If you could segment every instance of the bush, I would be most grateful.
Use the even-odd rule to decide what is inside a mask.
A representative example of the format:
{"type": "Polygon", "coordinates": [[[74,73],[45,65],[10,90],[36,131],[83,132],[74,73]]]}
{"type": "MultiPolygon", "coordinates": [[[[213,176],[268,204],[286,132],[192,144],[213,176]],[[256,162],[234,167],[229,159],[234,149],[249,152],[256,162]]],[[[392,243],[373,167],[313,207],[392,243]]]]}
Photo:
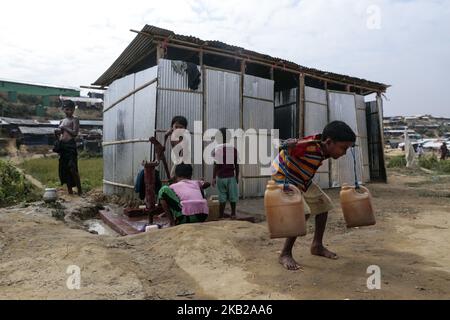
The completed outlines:
{"type": "Polygon", "coordinates": [[[33,105],[42,104],[43,100],[42,101],[42,97],[33,95],[19,94],[18,93],[17,100],[20,102],[29,105],[33,105]]]}
{"type": "Polygon", "coordinates": [[[88,192],[92,190],[93,188],[93,186],[90,180],[88,179],[82,179],[81,185],[83,192],[88,192]]]}
{"type": "Polygon", "coordinates": [[[24,175],[17,170],[14,166],[7,162],[0,160],[0,207],[12,205],[19,203],[23,201],[33,200],[37,200],[38,196],[37,191],[33,187],[31,183],[26,179],[24,175]]]}
{"type": "Polygon", "coordinates": [[[434,155],[428,156],[426,156],[419,159],[419,165],[424,168],[435,171],[438,173],[445,174],[450,174],[450,160],[448,160],[442,161],[438,160],[437,156],[433,154],[434,155]]]}
{"type": "Polygon", "coordinates": [[[30,105],[26,105],[22,103],[18,102],[18,103],[5,102],[4,104],[3,102],[3,112],[5,117],[22,118],[29,118],[30,115],[34,115],[36,112],[35,107],[30,105]]]}
{"type": "Polygon", "coordinates": [[[439,171],[442,173],[446,174],[450,174],[450,161],[448,160],[444,161],[439,162],[439,171]]]}
{"type": "Polygon", "coordinates": [[[390,159],[387,166],[389,168],[399,168],[406,167],[406,161],[405,156],[401,155],[397,156],[395,156],[390,159]]]}
{"type": "Polygon", "coordinates": [[[419,159],[419,165],[424,168],[427,169],[431,170],[435,170],[439,162],[437,157],[434,154],[430,156],[424,156],[419,159]]]}

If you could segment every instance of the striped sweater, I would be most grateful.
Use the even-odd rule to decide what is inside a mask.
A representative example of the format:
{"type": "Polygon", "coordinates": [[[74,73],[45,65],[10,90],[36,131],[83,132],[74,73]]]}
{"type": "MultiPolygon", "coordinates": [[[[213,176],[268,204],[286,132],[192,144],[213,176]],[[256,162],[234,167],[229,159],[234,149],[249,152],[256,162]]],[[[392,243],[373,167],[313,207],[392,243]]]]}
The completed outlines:
{"type": "Polygon", "coordinates": [[[297,141],[297,144],[287,150],[281,150],[272,163],[272,179],[278,183],[284,183],[286,182],[294,185],[304,192],[306,192],[309,187],[316,172],[322,164],[323,160],[325,160],[321,147],[321,135],[316,135],[314,136],[309,136],[297,141]]]}

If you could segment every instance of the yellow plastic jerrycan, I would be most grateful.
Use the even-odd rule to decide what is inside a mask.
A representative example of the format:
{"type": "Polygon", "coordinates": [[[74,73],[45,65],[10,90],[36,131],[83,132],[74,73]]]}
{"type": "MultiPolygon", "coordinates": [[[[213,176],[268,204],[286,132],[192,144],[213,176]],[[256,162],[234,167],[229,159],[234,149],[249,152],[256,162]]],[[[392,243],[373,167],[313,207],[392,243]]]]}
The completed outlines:
{"type": "Polygon", "coordinates": [[[217,195],[213,195],[209,198],[208,202],[209,212],[206,222],[215,221],[219,220],[220,212],[220,206],[217,195]]]}
{"type": "Polygon", "coordinates": [[[348,228],[375,225],[376,222],[375,219],[371,195],[368,189],[363,186],[360,186],[359,190],[356,190],[355,186],[351,186],[347,184],[343,184],[341,189],[340,196],[341,205],[345,220],[348,228]]]}
{"type": "Polygon", "coordinates": [[[291,191],[287,192],[283,190],[283,185],[274,183],[276,182],[271,180],[267,183],[264,200],[265,210],[270,236],[272,238],[282,238],[302,236],[306,235],[306,227],[303,198],[300,190],[293,185],[289,185],[291,191]]]}

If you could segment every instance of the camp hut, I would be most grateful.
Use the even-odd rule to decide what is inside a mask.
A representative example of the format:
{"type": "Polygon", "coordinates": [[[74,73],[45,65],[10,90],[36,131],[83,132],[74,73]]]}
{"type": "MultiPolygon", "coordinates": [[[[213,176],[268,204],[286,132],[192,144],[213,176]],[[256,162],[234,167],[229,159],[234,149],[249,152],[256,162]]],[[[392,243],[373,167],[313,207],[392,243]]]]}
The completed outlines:
{"type": "MultiPolygon", "coordinates": [[[[135,31],[136,37],[118,58],[93,85],[106,89],[104,101],[104,191],[108,194],[132,194],[135,177],[142,168],[141,161],[153,159],[152,148],[148,141],[149,137],[155,135],[161,140],[174,115],[184,115],[188,120],[190,133],[194,132],[195,121],[201,121],[201,130],[224,127],[243,130],[256,129],[256,135],[261,141],[264,136],[271,137],[271,129],[279,129],[279,138],[299,137],[321,132],[325,125],[334,120],[342,120],[349,124],[357,134],[356,159],[357,176],[360,182],[379,181],[387,180],[383,150],[382,95],[389,85],[345,75],[308,68],[295,63],[233,46],[217,41],[206,41],[190,36],[178,35],[171,31],[147,25],[140,31],[135,31]],[[197,73],[191,68],[191,74],[180,72],[182,64],[196,65],[201,81],[197,88],[192,73],[197,73]]],[[[324,188],[338,187],[346,182],[350,183],[354,181],[353,159],[350,151],[346,156],[338,160],[326,160],[314,179],[324,188]]],[[[240,189],[243,197],[262,196],[269,176],[268,163],[242,164],[240,189]]],[[[208,180],[212,178],[212,165],[194,164],[194,174],[196,178],[203,177],[208,180]]]]}

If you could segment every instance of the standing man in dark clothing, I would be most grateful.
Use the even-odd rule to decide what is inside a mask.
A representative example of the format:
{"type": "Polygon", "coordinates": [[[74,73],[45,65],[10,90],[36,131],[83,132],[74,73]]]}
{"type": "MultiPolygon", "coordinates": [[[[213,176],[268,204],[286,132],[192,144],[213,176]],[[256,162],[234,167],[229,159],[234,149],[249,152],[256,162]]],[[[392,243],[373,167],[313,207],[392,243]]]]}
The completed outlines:
{"type": "Polygon", "coordinates": [[[441,160],[446,160],[447,156],[448,156],[449,150],[448,150],[446,142],[443,142],[443,143],[440,149],[441,155],[441,160]]]}
{"type": "Polygon", "coordinates": [[[77,148],[75,140],[79,132],[79,120],[74,116],[75,106],[74,102],[70,100],[65,100],[63,103],[63,110],[66,116],[60,123],[59,127],[55,131],[55,133],[58,138],[54,150],[56,152],[60,155],[59,162],[59,174],[61,185],[67,184],[68,194],[73,194],[72,187],[77,187],[78,195],[82,195],[81,183],[78,169],[77,156],[77,148]]]}

